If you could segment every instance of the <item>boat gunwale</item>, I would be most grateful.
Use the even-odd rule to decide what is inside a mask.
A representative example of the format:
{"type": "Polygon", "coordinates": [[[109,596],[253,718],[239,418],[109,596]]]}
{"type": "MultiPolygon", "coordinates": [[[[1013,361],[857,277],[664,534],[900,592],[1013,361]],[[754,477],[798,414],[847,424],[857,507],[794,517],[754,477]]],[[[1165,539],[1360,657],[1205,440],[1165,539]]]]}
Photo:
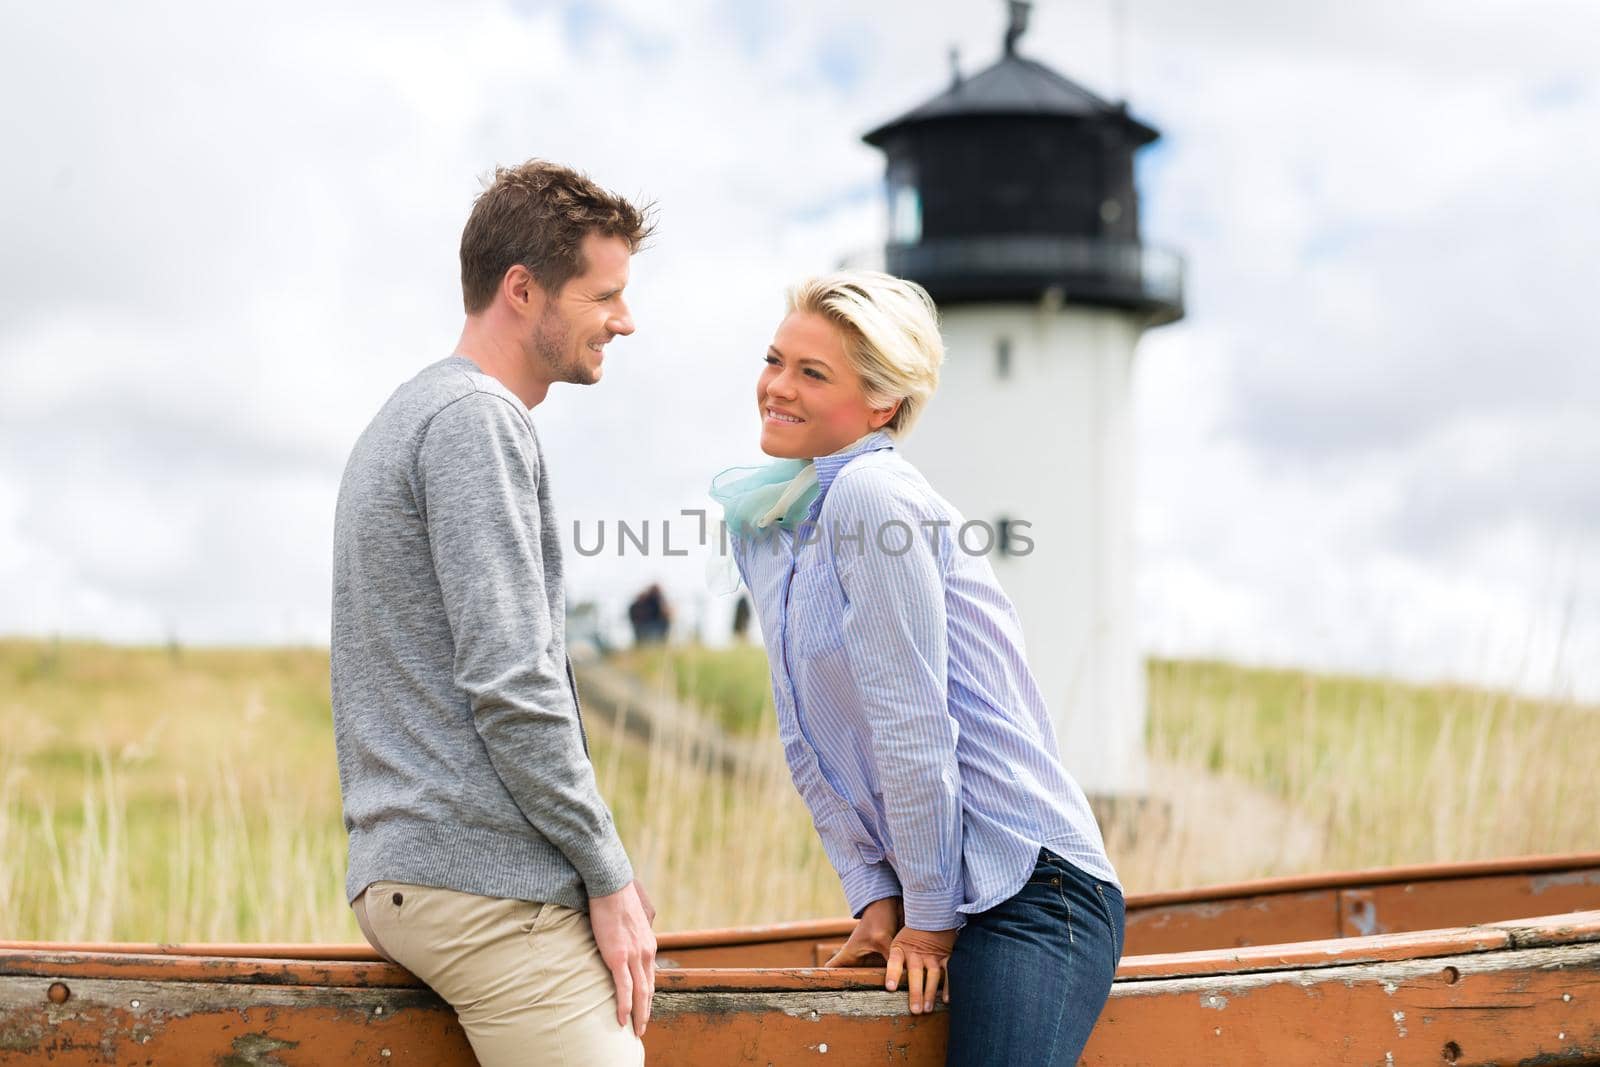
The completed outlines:
{"type": "Polygon", "coordinates": [[[1600,868],[1600,851],[1501,858],[1490,860],[1400,866],[1274,877],[1190,889],[1139,894],[1126,898],[1128,911],[1178,904],[1207,903],[1253,896],[1279,895],[1300,892],[1362,888],[1418,881],[1438,882],[1517,874],[1548,874],[1600,868]]]}
{"type": "MultiPolygon", "coordinates": [[[[1117,982],[1314,969],[1600,942],[1600,910],[1509,920],[1466,927],[1128,957],[1117,970],[1117,982]]],[[[403,968],[387,962],[319,961],[258,958],[0,948],[0,977],[98,978],[263,985],[373,988],[417,988],[423,984],[403,968]]],[[[883,988],[883,968],[775,968],[662,968],[658,973],[658,990],[855,990],[883,988]]]]}

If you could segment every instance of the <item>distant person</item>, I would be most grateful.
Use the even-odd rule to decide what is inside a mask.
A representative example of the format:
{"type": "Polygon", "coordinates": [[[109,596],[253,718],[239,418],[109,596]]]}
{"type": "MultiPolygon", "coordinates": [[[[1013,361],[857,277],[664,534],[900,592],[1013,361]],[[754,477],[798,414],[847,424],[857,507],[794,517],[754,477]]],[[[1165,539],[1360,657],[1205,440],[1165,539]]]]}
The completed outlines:
{"type": "Polygon", "coordinates": [[[562,557],[547,464],[530,414],[555,383],[598,383],[607,342],[635,331],[624,296],[631,259],[650,231],[645,212],[566,167],[536,160],[501,170],[473,204],[459,253],[466,322],[454,353],[426,367],[392,395],[356,442],[344,473],[335,518],[332,654],[333,713],[349,855],[346,893],[373,948],[415,973],[453,1006],[481,1064],[641,1065],[655,979],[653,912],[596,786],[566,647],[562,557]]]}
{"type": "Polygon", "coordinates": [[[1060,763],[1048,711],[1025,658],[1020,624],[987,559],[957,547],[962,518],[896,450],[936,388],[943,351],[933,304],[917,285],[875,272],[840,272],[795,286],[755,386],[761,448],[778,462],[723,472],[711,490],[725,508],[733,554],[763,624],[781,738],[791,770],[859,923],[829,966],[858,965],[882,955],[891,991],[905,977],[912,1013],[931,1011],[940,990],[950,1007],[948,1062],[952,1067],[1075,1064],[1107,999],[1124,940],[1124,900],[1086,797],[1060,763]]]}
{"type": "Polygon", "coordinates": [[[751,608],[748,596],[741,594],[736,603],[732,623],[733,635],[741,642],[748,640],[748,632],[751,619],[751,608]]]}
{"type": "Polygon", "coordinates": [[[664,643],[670,630],[671,612],[664,593],[659,584],[652,584],[631,602],[628,613],[636,645],[664,643]]]}

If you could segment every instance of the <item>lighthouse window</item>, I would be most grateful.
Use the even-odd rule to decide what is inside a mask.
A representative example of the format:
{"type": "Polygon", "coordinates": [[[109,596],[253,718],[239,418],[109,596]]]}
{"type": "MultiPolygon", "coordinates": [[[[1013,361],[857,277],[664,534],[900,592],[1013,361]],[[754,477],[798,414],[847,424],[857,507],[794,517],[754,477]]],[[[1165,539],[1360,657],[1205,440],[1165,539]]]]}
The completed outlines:
{"type": "Polygon", "coordinates": [[[920,197],[917,188],[909,183],[897,183],[892,185],[890,190],[891,240],[896,243],[911,244],[920,241],[922,220],[920,197]]]}
{"type": "Polygon", "coordinates": [[[998,378],[1007,379],[1011,376],[1012,360],[1012,346],[1010,338],[1002,337],[997,340],[996,347],[996,373],[998,378]]]}

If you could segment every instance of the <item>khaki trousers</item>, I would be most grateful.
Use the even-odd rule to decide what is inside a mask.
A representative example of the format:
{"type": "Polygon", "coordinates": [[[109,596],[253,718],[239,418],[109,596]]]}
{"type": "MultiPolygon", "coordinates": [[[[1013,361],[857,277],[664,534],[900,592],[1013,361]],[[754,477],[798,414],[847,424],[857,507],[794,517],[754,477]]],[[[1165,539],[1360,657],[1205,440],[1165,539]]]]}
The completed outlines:
{"type": "Polygon", "coordinates": [[[358,922],[373,947],[420,978],[453,1007],[482,1067],[529,1065],[563,1067],[643,1067],[643,1047],[630,1026],[617,1026],[613,978],[599,955],[587,914],[562,905],[483,897],[445,889],[376,881],[354,903],[358,922]]]}

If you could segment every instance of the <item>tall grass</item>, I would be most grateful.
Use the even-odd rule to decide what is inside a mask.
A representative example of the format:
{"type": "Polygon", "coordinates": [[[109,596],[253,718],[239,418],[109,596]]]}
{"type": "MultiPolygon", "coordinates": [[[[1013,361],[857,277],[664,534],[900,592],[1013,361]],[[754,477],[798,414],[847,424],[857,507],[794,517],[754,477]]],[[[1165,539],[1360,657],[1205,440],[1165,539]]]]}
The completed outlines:
{"type": "Polygon", "coordinates": [[[327,704],[327,653],[313,650],[210,651],[116,648],[91,644],[4,641],[0,643],[0,837],[5,846],[0,886],[0,938],[74,940],[347,940],[358,934],[351,918],[336,906],[345,855],[327,704]]]}
{"type": "Polygon", "coordinates": [[[597,775],[640,877],[658,909],[658,929],[690,929],[836,916],[845,912],[844,898],[804,807],[793,788],[772,725],[758,729],[754,755],[732,774],[709,765],[709,756],[693,747],[688,733],[656,733],[648,747],[622,737],[617,727],[598,745],[597,775]]]}
{"type": "MultiPolygon", "coordinates": [[[[0,640],[0,939],[356,941],[360,936],[341,896],[345,860],[323,650],[196,651],[0,640]]],[[[1594,824],[1600,802],[1600,715],[1592,709],[1449,686],[1417,686],[1216,664],[1157,661],[1149,669],[1152,793],[1145,803],[1113,807],[1104,819],[1108,846],[1128,889],[1138,891],[1305,870],[1600,848],[1594,824]]],[[[702,765],[686,737],[662,732],[647,747],[592,722],[590,739],[598,776],[664,930],[840,915],[844,902],[778,752],[760,649],[650,653],[630,665],[707,709],[709,718],[754,739],[755,756],[731,776],[702,765]]]]}
{"type": "Polygon", "coordinates": [[[1600,850],[1600,709],[1450,684],[1421,685],[1284,670],[1249,669],[1222,663],[1156,662],[1149,667],[1150,751],[1158,761],[1206,770],[1211,776],[1250,787],[1266,803],[1291,815],[1302,837],[1311,834],[1313,846],[1292,862],[1275,864],[1272,874],[1321,867],[1352,867],[1486,858],[1505,855],[1600,850]]]}
{"type": "MultiPolygon", "coordinates": [[[[319,650],[185,651],[11,641],[0,646],[0,900],[0,939],[359,941],[361,936],[342,898],[345,855],[327,688],[327,653],[319,650]]],[[[785,770],[770,723],[754,726],[757,756],[731,777],[707,767],[686,734],[661,733],[648,747],[591,721],[590,742],[600,784],[664,930],[838,915],[844,901],[785,770]]]]}
{"type": "Polygon", "coordinates": [[[31,774],[11,770],[12,787],[0,801],[0,843],[5,846],[6,870],[0,874],[0,938],[87,941],[120,940],[348,940],[357,931],[327,896],[342,882],[345,841],[336,812],[317,811],[287,781],[270,782],[257,775],[232,773],[224,762],[198,790],[178,776],[172,800],[129,797],[124,774],[113,757],[103,755],[76,775],[84,790],[76,803],[61,809],[43,797],[49,787],[29,788],[31,774]]]}

